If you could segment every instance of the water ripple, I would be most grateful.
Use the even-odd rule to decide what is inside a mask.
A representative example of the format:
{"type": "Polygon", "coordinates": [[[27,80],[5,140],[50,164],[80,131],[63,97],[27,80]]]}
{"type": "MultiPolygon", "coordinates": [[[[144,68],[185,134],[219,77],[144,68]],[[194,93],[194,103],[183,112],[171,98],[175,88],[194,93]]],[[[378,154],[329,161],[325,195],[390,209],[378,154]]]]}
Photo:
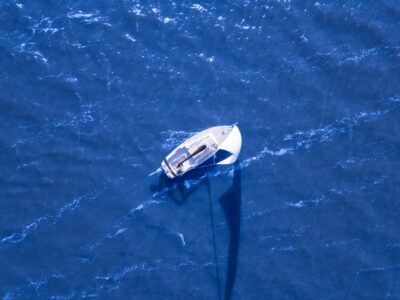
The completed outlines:
{"type": "Polygon", "coordinates": [[[50,222],[54,225],[60,220],[67,214],[72,214],[79,210],[80,206],[82,202],[92,201],[98,197],[99,193],[95,191],[83,196],[73,199],[73,200],[57,210],[55,213],[40,217],[19,231],[13,233],[5,237],[0,240],[0,249],[5,246],[13,244],[18,244],[24,241],[30,234],[34,232],[38,229],[40,225],[50,222]]]}

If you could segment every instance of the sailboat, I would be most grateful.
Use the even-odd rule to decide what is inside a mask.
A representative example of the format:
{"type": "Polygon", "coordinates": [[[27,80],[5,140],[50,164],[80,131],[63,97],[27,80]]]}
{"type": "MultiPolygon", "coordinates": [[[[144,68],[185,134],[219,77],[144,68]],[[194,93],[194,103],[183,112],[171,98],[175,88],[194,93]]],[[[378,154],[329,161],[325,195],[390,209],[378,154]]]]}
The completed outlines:
{"type": "Polygon", "coordinates": [[[232,164],[237,160],[241,149],[242,141],[241,133],[236,125],[230,125],[226,126],[217,126],[209,128],[198,133],[188,139],[178,146],[162,160],[161,166],[166,175],[170,178],[181,176],[193,169],[199,167],[210,159],[213,159],[213,164],[221,165],[232,164]]]}

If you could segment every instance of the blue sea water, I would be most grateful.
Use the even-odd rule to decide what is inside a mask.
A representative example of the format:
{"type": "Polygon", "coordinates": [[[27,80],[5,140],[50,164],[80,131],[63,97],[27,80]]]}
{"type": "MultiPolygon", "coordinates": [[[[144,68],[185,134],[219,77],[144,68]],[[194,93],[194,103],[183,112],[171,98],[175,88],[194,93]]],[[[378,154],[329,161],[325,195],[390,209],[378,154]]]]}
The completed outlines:
{"type": "Polygon", "coordinates": [[[5,299],[70,299],[89,298],[112,299],[400,299],[400,65],[400,2],[392,0],[361,1],[235,0],[224,1],[66,0],[2,0],[0,7],[0,298],[5,299]],[[164,156],[178,144],[193,134],[208,127],[237,123],[244,138],[239,162],[232,166],[216,167],[191,174],[179,181],[169,183],[158,169],[164,156]]]}

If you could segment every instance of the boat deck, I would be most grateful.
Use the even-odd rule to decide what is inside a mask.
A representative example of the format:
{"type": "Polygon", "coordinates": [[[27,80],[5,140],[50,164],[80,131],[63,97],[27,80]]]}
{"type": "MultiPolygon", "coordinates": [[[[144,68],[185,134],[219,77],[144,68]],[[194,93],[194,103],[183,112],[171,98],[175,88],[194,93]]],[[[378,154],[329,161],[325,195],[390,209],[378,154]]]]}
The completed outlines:
{"type": "Polygon", "coordinates": [[[200,165],[213,156],[218,150],[220,145],[230,132],[231,128],[230,126],[217,126],[201,132],[195,135],[180,145],[167,156],[162,163],[162,166],[168,176],[172,178],[183,174],[200,165]]]}

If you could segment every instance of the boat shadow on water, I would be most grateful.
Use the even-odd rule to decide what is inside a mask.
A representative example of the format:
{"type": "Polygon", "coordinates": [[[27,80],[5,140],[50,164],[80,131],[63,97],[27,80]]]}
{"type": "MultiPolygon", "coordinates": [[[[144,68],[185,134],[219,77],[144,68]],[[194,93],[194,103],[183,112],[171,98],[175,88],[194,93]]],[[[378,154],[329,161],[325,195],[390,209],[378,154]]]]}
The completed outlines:
{"type": "MultiPolygon", "coordinates": [[[[224,294],[224,299],[227,300],[231,298],[233,291],[237,270],[237,264],[239,252],[240,238],[241,202],[241,169],[238,161],[234,166],[232,183],[229,188],[217,199],[224,213],[229,232],[229,243],[227,260],[226,265],[226,278],[224,294]]],[[[214,166],[210,166],[197,169],[190,172],[181,177],[173,179],[169,179],[163,174],[159,175],[159,186],[152,186],[152,190],[158,192],[165,191],[166,196],[171,199],[180,206],[192,194],[201,187],[206,187],[208,191],[208,195],[210,207],[210,214],[212,229],[215,256],[218,291],[218,298],[221,299],[221,289],[219,275],[219,266],[214,227],[212,199],[211,185],[210,182],[212,177],[214,166]]]]}

